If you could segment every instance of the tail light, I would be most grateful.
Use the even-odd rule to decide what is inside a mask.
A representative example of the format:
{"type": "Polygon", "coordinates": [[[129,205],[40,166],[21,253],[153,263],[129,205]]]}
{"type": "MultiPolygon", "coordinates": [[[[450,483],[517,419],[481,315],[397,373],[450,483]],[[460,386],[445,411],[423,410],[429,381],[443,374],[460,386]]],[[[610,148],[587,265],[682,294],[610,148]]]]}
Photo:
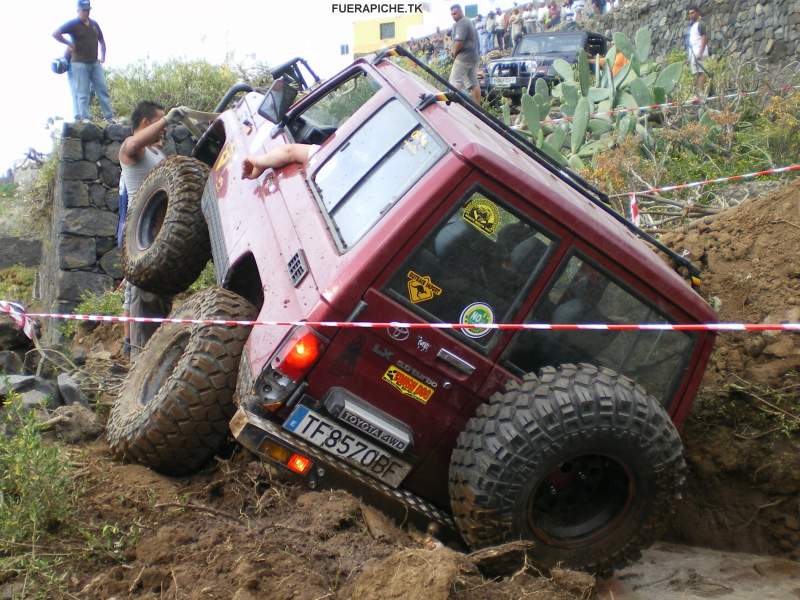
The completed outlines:
{"type": "Polygon", "coordinates": [[[298,327],[286,338],[269,363],[258,377],[253,390],[258,398],[261,408],[271,412],[279,409],[291,396],[295,391],[300,383],[319,359],[323,353],[328,341],[310,328],[306,327],[298,327]]]}
{"type": "Polygon", "coordinates": [[[302,475],[306,475],[310,470],[313,465],[313,461],[309,458],[301,454],[295,453],[283,446],[269,439],[264,439],[258,450],[295,473],[302,475]]]}
{"type": "Polygon", "coordinates": [[[318,360],[323,351],[323,342],[313,330],[302,326],[296,330],[283,345],[272,361],[272,368],[296,382],[302,379],[318,360]]]}
{"type": "Polygon", "coordinates": [[[304,476],[310,469],[313,463],[308,457],[296,453],[291,456],[286,464],[287,468],[296,473],[304,476]]]}

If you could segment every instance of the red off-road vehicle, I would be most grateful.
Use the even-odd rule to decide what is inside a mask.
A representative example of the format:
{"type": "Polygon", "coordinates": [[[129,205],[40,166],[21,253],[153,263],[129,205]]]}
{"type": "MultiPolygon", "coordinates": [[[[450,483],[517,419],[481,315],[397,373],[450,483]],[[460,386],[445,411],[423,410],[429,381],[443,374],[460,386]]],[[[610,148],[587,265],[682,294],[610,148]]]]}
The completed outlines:
{"type": "Polygon", "coordinates": [[[632,558],[655,537],[672,512],[686,471],[677,427],[689,411],[713,345],[711,333],[670,331],[506,331],[479,327],[491,323],[689,323],[714,321],[714,312],[643,238],[692,275],[696,269],[609,210],[602,195],[573,173],[552,163],[525,140],[437,79],[445,95],[383,55],[357,61],[295,102],[298,63],[265,94],[252,90],[208,127],[191,158],[170,158],[152,173],[130,213],[126,234],[126,276],[137,285],[157,293],[177,293],[190,285],[212,253],[219,287],[195,294],[174,313],[175,317],[232,320],[458,323],[475,326],[467,329],[388,327],[162,325],[134,364],[109,421],[108,436],[115,453],[173,475],[200,469],[230,434],[251,451],[298,474],[312,488],[346,486],[390,510],[458,534],[472,548],[523,538],[535,541],[535,560],[603,571],[632,558]],[[240,178],[243,157],[293,142],[321,145],[306,165],[292,165],[252,181],[240,178]]]}

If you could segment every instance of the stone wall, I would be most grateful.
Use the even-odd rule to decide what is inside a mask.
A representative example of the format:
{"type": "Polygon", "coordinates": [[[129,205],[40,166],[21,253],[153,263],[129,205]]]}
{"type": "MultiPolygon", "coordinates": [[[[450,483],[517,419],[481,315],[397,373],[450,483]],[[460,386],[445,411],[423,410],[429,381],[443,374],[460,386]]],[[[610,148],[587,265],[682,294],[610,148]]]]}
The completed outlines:
{"type": "Polygon", "coordinates": [[[41,258],[41,250],[42,244],[40,240],[33,240],[16,237],[0,237],[0,269],[4,269],[15,265],[19,265],[27,267],[39,266],[41,258]]]}
{"type": "MultiPolygon", "coordinates": [[[[46,310],[61,313],[73,312],[84,290],[99,293],[114,287],[122,278],[120,250],[116,246],[116,232],[119,206],[118,185],[121,171],[118,156],[121,143],[130,133],[130,126],[112,125],[104,128],[92,123],[65,123],[63,127],[59,163],[54,190],[51,232],[43,252],[39,294],[46,310]]],[[[185,127],[179,126],[168,131],[165,149],[167,154],[190,154],[194,144],[185,127]]],[[[59,321],[50,321],[45,328],[44,339],[46,343],[57,343],[60,339],[59,321]]]]}
{"type": "MultiPolygon", "coordinates": [[[[762,59],[770,63],[782,64],[796,59],[800,50],[800,0],[701,0],[698,4],[708,29],[711,50],[713,54],[745,59],[762,59]]],[[[587,24],[587,28],[603,33],[619,31],[627,33],[632,38],[638,28],[643,26],[649,28],[653,35],[653,51],[656,56],[662,56],[671,50],[684,50],[684,34],[688,25],[686,14],[687,8],[694,3],[687,0],[627,0],[622,7],[587,24]]]]}

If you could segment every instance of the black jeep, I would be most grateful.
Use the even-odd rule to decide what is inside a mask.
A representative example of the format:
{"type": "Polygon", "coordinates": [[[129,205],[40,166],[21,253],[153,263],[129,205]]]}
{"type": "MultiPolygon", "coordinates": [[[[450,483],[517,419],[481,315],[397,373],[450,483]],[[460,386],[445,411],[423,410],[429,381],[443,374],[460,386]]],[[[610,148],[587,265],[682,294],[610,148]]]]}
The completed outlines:
{"type": "Polygon", "coordinates": [[[516,102],[527,89],[533,90],[536,78],[542,78],[551,86],[559,77],[552,65],[556,58],[561,58],[571,64],[577,63],[579,52],[586,51],[590,58],[599,55],[605,55],[607,48],[607,40],[602,34],[583,31],[561,31],[525,34],[515,46],[512,55],[488,62],[486,69],[486,90],[488,95],[500,95],[510,97],[516,102]]]}

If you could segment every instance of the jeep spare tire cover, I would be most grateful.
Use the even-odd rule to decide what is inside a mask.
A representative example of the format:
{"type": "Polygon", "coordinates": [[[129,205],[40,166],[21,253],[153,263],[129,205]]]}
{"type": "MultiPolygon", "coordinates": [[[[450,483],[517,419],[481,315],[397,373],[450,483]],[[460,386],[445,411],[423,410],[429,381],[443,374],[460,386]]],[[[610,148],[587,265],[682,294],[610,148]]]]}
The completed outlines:
{"type": "MultiPolygon", "coordinates": [[[[120,458],[142,463],[160,472],[172,475],[181,475],[194,472],[213,456],[229,434],[228,424],[235,410],[233,401],[240,355],[251,328],[244,326],[163,323],[151,338],[134,364],[111,411],[107,427],[107,439],[114,454],[120,458]]],[[[194,295],[171,315],[177,318],[208,320],[250,320],[256,316],[257,310],[240,296],[223,289],[209,288],[194,295]]]]}
{"type": "Polygon", "coordinates": [[[201,200],[209,168],[197,159],[180,156],[171,156],[159,163],[148,175],[137,192],[136,199],[129,208],[124,232],[123,255],[123,270],[126,279],[146,291],[166,295],[184,292],[198,277],[211,256],[209,234],[201,209],[201,200]]]}
{"type": "Polygon", "coordinates": [[[477,410],[460,435],[451,460],[449,484],[452,510],[460,533],[472,547],[479,548],[521,538],[533,540],[536,546],[529,553],[536,564],[547,567],[559,564],[603,574],[639,557],[641,549],[652,544],[673,513],[686,470],[680,437],[668,414],[657,400],[631,380],[608,369],[585,364],[542,368],[538,377],[529,374],[521,383],[511,382],[504,393],[495,394],[477,410]]]}

